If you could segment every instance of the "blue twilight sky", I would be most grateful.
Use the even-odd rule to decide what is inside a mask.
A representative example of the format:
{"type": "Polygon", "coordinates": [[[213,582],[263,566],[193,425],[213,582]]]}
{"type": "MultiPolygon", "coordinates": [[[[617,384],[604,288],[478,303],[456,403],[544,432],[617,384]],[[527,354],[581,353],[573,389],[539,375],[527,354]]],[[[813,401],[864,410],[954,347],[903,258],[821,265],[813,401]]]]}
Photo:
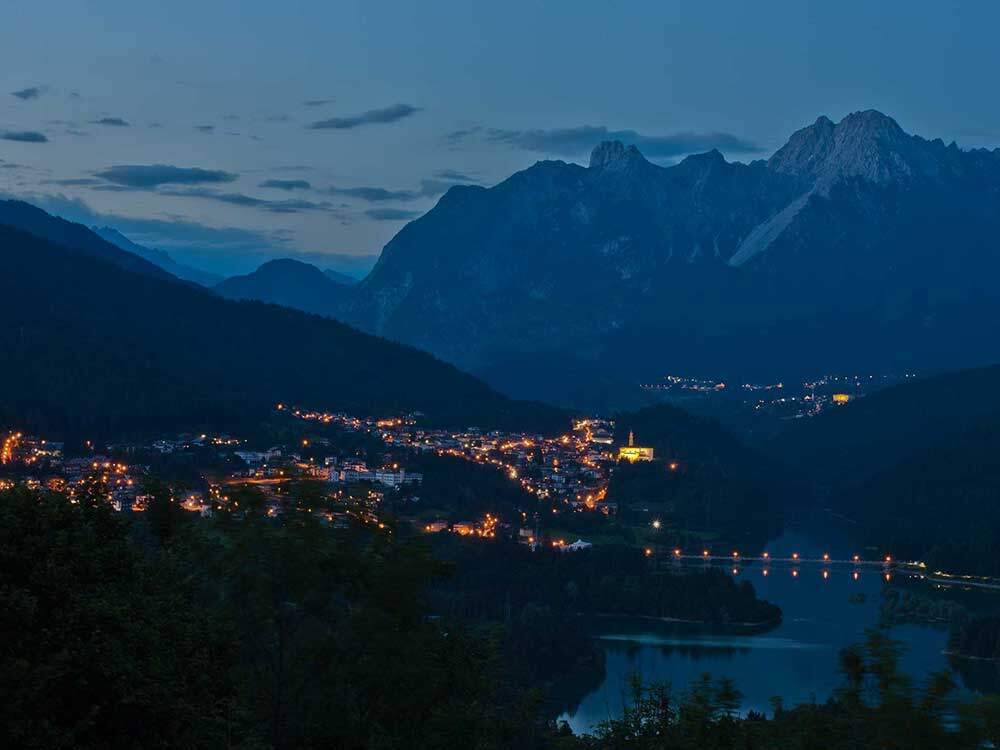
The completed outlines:
{"type": "Polygon", "coordinates": [[[178,259],[221,271],[247,270],[267,257],[315,253],[375,254],[407,220],[431,207],[445,188],[457,180],[490,185],[544,157],[582,161],[606,132],[617,133],[663,164],[717,146],[732,160],[766,157],[794,131],[824,113],[836,120],[856,109],[877,108],[895,117],[906,130],[971,147],[1000,145],[1000,97],[996,96],[1000,2],[860,1],[676,2],[672,0],[532,2],[234,1],[37,0],[5,3],[0,24],[0,194],[20,196],[73,219],[114,225],[136,241],[170,250],[178,259]]]}

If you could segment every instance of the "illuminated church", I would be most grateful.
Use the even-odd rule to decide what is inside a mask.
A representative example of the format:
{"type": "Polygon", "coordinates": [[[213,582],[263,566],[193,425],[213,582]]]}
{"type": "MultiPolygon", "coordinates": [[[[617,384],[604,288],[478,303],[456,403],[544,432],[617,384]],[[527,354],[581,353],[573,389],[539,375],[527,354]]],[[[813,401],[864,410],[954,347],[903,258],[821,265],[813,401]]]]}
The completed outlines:
{"type": "Polygon", "coordinates": [[[619,460],[626,460],[630,462],[647,461],[652,461],[654,458],[654,448],[637,446],[635,444],[634,432],[630,431],[627,446],[623,446],[619,448],[618,456],[619,460]]]}

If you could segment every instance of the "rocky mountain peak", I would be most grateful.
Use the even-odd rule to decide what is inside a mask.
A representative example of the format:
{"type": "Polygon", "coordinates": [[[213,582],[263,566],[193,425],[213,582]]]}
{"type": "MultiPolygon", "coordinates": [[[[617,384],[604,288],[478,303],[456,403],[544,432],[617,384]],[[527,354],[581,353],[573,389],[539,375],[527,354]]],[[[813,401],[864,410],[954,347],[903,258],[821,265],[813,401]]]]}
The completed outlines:
{"type": "Polygon", "coordinates": [[[611,169],[624,171],[634,165],[646,163],[646,160],[638,149],[633,145],[626,146],[620,141],[615,140],[602,142],[594,148],[591,154],[589,167],[593,169],[611,169]]]}
{"type": "Polygon", "coordinates": [[[875,110],[867,110],[849,114],[836,124],[823,115],[815,123],[794,133],[786,144],[773,155],[768,163],[774,170],[826,184],[839,177],[859,177],[879,183],[910,176],[921,169],[920,164],[925,161],[917,151],[919,140],[905,133],[894,119],[875,110]]]}

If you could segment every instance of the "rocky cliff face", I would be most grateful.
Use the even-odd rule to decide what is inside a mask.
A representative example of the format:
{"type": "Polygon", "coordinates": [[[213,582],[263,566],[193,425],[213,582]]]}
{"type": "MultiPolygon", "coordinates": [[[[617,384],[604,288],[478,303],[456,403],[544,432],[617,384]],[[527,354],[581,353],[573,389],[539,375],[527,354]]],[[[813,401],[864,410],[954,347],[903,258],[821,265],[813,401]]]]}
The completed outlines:
{"type": "Polygon", "coordinates": [[[788,370],[859,364],[908,366],[946,356],[968,362],[1000,355],[981,342],[961,348],[953,339],[955,327],[1000,317],[983,281],[999,269],[1000,151],[966,151],[908,134],[890,117],[871,111],[852,114],[836,124],[824,117],[793,135],[767,162],[728,163],[718,151],[692,156],[669,168],[651,164],[635,147],[612,141],[595,147],[589,166],[543,161],[492,188],[455,187],[429,213],[405,227],[386,247],[377,266],[343,303],[341,315],[367,329],[422,347],[464,366],[482,370],[512,356],[560,352],[634,368],[788,370]]]}

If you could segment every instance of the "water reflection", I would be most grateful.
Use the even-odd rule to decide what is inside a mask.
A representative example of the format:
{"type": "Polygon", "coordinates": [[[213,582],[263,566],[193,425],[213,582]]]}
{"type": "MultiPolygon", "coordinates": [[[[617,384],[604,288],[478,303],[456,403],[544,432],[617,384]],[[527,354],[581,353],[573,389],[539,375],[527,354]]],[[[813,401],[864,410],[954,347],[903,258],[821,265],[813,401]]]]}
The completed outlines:
{"type": "MultiPolygon", "coordinates": [[[[827,699],[841,683],[837,659],[840,649],[863,640],[867,629],[879,623],[880,589],[901,575],[876,567],[861,568],[848,565],[823,564],[822,551],[800,536],[775,549],[800,549],[802,556],[819,558],[819,564],[807,563],[804,559],[782,563],[773,559],[757,562],[727,560],[730,574],[751,582],[761,598],[777,603],[783,610],[783,623],[767,632],[732,631],[645,621],[601,622],[595,631],[606,657],[604,680],[563,715],[576,732],[592,730],[598,722],[621,713],[630,674],[638,673],[644,681],[668,682],[679,692],[704,673],[731,677],[744,695],[743,709],[770,712],[770,698],[781,695],[786,706],[827,699]]],[[[918,678],[949,666],[943,651],[948,637],[945,629],[903,624],[892,629],[892,636],[904,643],[903,670],[918,678]]],[[[992,675],[977,675],[984,683],[992,675]]]]}

